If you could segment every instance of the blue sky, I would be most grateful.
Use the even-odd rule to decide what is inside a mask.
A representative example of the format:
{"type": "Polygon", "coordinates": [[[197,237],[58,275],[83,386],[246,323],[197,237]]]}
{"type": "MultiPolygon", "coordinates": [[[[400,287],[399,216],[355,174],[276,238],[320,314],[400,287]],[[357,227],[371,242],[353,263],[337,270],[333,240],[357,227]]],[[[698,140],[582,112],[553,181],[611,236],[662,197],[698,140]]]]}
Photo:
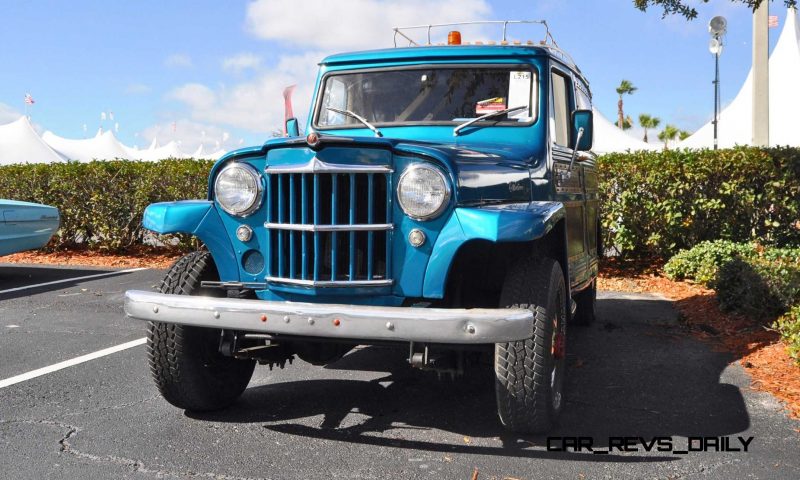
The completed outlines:
{"type": "MultiPolygon", "coordinates": [[[[0,18],[5,19],[0,39],[0,125],[12,120],[24,111],[23,96],[29,91],[36,102],[30,112],[37,127],[73,139],[94,134],[101,123],[101,112],[114,112],[114,120],[102,123],[107,130],[119,122],[118,136],[125,144],[147,146],[155,135],[161,144],[178,139],[189,152],[203,141],[210,150],[220,141],[227,148],[261,143],[282,123],[282,87],[297,82],[295,105],[304,118],[319,59],[337,51],[391,46],[390,25],[476,19],[546,19],[561,47],[570,52],[590,80],[596,106],[608,119],[615,119],[617,98],[614,89],[624,77],[640,89],[625,99],[626,113],[635,117],[644,111],[686,130],[697,129],[710,118],[713,104],[713,58],[708,52],[707,22],[713,15],[726,15],[729,25],[721,66],[723,104],[735,97],[749,70],[751,51],[751,13],[746,7],[724,0],[696,3],[700,16],[691,23],[677,17],[662,19],[658,9],[642,13],[634,8],[631,0],[497,0],[409,0],[391,2],[383,0],[227,1],[196,0],[184,1],[7,0],[0,4],[0,18]]],[[[786,12],[780,0],[770,5],[782,28],[786,12]]],[[[517,35],[523,39],[540,39],[538,29],[517,35]]],[[[770,30],[773,46],[781,29],[770,30]]]]}

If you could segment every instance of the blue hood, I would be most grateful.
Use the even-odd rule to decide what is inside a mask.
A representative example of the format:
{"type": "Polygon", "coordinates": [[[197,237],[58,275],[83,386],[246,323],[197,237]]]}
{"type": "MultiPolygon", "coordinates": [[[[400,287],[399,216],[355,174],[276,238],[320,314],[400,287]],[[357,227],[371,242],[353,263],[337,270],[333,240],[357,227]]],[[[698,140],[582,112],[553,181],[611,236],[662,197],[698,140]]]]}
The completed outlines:
{"type": "Polygon", "coordinates": [[[458,145],[454,143],[438,143],[386,138],[322,135],[321,144],[313,150],[302,137],[273,139],[265,143],[262,147],[248,148],[231,152],[218,161],[211,173],[210,184],[221,164],[233,159],[242,160],[258,157],[266,161],[266,165],[298,165],[307,163],[316,158],[326,163],[346,165],[378,165],[394,167],[396,157],[416,159],[436,164],[446,172],[453,183],[456,202],[460,206],[493,203],[511,203],[531,201],[530,171],[541,165],[545,153],[532,149],[511,148],[498,145],[458,145]]]}

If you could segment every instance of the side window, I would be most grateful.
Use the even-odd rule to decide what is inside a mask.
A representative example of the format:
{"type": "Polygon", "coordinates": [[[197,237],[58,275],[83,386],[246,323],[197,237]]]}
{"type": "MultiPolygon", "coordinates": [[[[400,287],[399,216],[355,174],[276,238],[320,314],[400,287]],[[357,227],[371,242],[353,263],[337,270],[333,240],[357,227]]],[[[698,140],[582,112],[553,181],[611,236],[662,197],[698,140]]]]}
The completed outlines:
{"type": "Polygon", "coordinates": [[[587,109],[587,110],[592,108],[591,102],[591,98],[585,85],[581,81],[580,83],[576,82],[575,86],[576,98],[576,108],[581,109],[587,109]]]}
{"type": "Polygon", "coordinates": [[[552,95],[552,111],[551,116],[553,123],[553,140],[557,145],[569,147],[569,129],[571,82],[567,77],[553,71],[551,73],[552,95]]]}

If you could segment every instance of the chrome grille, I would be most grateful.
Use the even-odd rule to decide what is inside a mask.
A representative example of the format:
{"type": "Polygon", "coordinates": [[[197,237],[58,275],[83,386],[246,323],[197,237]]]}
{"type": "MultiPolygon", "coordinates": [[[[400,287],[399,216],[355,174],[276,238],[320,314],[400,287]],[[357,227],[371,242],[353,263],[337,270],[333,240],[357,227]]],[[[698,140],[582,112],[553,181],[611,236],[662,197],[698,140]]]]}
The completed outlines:
{"type": "Polygon", "coordinates": [[[391,240],[393,228],[391,213],[391,170],[386,167],[355,167],[351,170],[327,168],[322,172],[312,166],[306,172],[301,168],[282,169],[269,167],[266,172],[267,220],[265,224],[268,233],[267,282],[316,287],[346,287],[391,285],[391,240]]]}

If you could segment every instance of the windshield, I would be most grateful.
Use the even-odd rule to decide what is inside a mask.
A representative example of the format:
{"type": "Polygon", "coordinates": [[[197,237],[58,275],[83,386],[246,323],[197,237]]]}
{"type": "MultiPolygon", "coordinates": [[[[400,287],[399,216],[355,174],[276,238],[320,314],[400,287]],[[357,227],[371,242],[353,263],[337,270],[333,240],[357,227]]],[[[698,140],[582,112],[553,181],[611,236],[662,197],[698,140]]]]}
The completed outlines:
{"type": "Polygon", "coordinates": [[[330,75],[325,78],[322,97],[316,115],[316,126],[323,128],[363,128],[363,124],[355,118],[329,109],[350,111],[363,117],[372,124],[381,125],[431,124],[458,124],[494,112],[520,106],[528,107],[492,117],[484,122],[498,122],[502,124],[529,124],[535,120],[536,110],[536,88],[534,71],[520,67],[490,68],[472,67],[454,68],[431,68],[361,72],[330,75]]]}

